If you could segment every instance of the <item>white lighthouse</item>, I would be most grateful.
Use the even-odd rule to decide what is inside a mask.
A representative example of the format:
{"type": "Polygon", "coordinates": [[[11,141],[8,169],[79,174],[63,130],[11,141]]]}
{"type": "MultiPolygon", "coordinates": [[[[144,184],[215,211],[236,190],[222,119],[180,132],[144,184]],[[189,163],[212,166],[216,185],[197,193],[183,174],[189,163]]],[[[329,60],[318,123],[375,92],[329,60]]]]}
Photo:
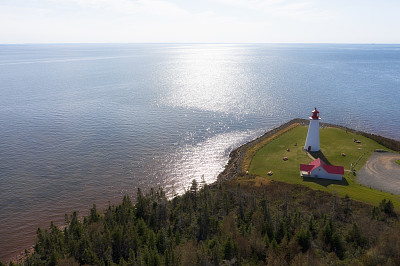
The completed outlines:
{"type": "Polygon", "coordinates": [[[307,136],[305,144],[304,149],[308,151],[319,151],[320,149],[319,128],[319,120],[321,119],[319,116],[319,110],[318,112],[316,108],[312,112],[312,116],[308,118],[310,118],[310,122],[307,136]]]}

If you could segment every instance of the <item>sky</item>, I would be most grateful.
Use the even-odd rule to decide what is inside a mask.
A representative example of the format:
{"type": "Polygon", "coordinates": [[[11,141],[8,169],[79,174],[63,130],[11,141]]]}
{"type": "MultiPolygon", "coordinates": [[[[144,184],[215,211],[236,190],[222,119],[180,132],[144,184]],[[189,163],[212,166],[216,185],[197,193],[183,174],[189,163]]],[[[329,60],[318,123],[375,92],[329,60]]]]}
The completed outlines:
{"type": "Polygon", "coordinates": [[[400,0],[394,0],[0,0],[0,43],[122,43],[153,42],[202,43],[400,43],[400,0]]]}

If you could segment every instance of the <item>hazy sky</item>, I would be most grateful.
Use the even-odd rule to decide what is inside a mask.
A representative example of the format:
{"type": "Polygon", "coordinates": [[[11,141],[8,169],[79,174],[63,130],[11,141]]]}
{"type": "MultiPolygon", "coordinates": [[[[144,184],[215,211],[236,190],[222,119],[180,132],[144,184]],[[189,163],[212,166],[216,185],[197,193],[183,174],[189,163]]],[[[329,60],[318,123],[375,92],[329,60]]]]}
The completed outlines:
{"type": "Polygon", "coordinates": [[[304,43],[400,43],[400,0],[228,0],[0,0],[0,43],[44,43],[95,42],[227,42],[304,43]]]}

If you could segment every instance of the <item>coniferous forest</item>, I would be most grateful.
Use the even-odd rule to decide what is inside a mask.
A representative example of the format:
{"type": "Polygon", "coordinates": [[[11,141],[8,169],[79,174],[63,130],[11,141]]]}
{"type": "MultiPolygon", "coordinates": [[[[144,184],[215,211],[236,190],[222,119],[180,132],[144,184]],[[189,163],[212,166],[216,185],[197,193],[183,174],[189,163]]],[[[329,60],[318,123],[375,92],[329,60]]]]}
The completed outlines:
{"type": "Polygon", "coordinates": [[[360,202],[300,186],[254,178],[250,179],[237,179],[213,185],[199,184],[194,180],[186,193],[168,200],[163,189],[151,190],[145,193],[138,189],[135,203],[126,195],[119,206],[110,206],[102,211],[97,210],[95,204],[88,212],[87,216],[81,217],[75,212],[65,217],[65,227],[57,227],[52,223],[48,229],[38,229],[34,251],[25,258],[21,265],[267,265],[324,265],[329,264],[380,265],[400,265],[400,227],[391,201],[383,200],[379,206],[371,206],[360,202]]]}

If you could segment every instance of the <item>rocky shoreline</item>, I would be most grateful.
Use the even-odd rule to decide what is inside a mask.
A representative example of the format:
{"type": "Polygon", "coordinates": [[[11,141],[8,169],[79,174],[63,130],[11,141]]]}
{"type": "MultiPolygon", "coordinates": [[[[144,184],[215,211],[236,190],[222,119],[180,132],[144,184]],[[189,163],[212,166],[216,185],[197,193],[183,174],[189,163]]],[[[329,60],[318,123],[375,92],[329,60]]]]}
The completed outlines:
{"type": "Polygon", "coordinates": [[[282,125],[267,132],[261,136],[251,141],[240,146],[231,152],[229,156],[229,160],[223,171],[218,175],[216,183],[222,182],[222,181],[231,179],[238,175],[244,174],[242,169],[244,157],[246,153],[249,148],[253,147],[264,140],[268,138],[273,138],[274,135],[279,136],[278,133],[295,124],[306,124],[308,121],[304,119],[294,119],[282,125]]]}
{"type": "MultiPolygon", "coordinates": [[[[281,125],[267,132],[261,136],[251,141],[240,146],[232,151],[229,156],[229,160],[223,171],[219,174],[215,183],[213,184],[217,184],[223,181],[232,179],[237,176],[242,176],[246,174],[243,168],[243,164],[246,153],[249,149],[255,146],[261,142],[269,138],[272,139],[287,131],[290,127],[296,124],[301,125],[308,125],[309,120],[297,118],[281,125]]],[[[400,152],[400,141],[388,138],[373,134],[360,131],[343,126],[327,123],[320,123],[321,126],[330,127],[334,127],[338,128],[367,137],[388,148],[396,152],[400,152]]]]}
{"type": "MultiPolygon", "coordinates": [[[[253,140],[242,145],[232,151],[229,156],[229,160],[224,169],[217,177],[217,180],[209,186],[214,186],[226,180],[229,180],[238,176],[243,176],[246,174],[243,168],[243,164],[246,154],[249,149],[254,147],[267,139],[271,140],[286,132],[296,125],[308,125],[309,120],[297,118],[289,121],[269,131],[253,140]]],[[[320,123],[320,126],[340,128],[372,139],[382,145],[397,152],[400,152],[400,141],[395,140],[377,135],[364,132],[338,125],[326,123],[320,123]]],[[[14,258],[9,258],[15,263],[23,261],[27,256],[33,252],[33,246],[28,249],[26,253],[23,251],[14,258]]]]}

